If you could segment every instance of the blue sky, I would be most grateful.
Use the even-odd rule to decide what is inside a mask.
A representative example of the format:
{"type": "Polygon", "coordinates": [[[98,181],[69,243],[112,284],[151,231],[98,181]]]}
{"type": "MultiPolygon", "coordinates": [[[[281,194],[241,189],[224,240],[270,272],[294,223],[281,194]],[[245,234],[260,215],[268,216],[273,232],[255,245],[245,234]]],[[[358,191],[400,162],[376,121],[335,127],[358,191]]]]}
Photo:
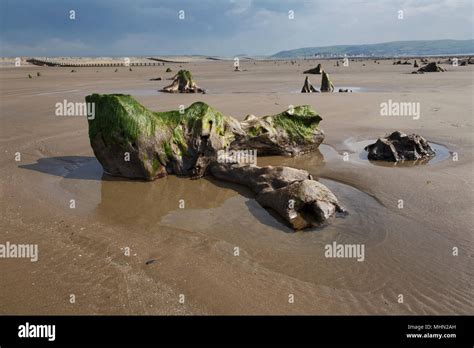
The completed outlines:
{"type": "Polygon", "coordinates": [[[109,56],[194,54],[232,56],[239,54],[264,55],[292,48],[341,44],[358,44],[405,40],[444,39],[473,39],[473,0],[257,0],[44,0],[0,0],[0,33],[1,37],[0,54],[4,56],[109,56]],[[69,10],[74,10],[77,16],[73,21],[69,18],[69,10]],[[294,19],[288,19],[289,10],[294,11],[294,19]],[[179,19],[179,11],[184,11],[185,19],[179,19]],[[398,19],[399,10],[403,11],[403,19],[398,19]]]}

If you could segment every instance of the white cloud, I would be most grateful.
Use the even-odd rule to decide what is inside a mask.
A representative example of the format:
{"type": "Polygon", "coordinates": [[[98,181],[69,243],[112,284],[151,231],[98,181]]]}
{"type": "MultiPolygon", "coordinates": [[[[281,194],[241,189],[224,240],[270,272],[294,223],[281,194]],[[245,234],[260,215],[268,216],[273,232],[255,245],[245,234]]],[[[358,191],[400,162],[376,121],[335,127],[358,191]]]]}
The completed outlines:
{"type": "Polygon", "coordinates": [[[252,0],[230,0],[231,7],[226,13],[226,14],[231,15],[240,15],[248,11],[252,6],[252,0]]]}

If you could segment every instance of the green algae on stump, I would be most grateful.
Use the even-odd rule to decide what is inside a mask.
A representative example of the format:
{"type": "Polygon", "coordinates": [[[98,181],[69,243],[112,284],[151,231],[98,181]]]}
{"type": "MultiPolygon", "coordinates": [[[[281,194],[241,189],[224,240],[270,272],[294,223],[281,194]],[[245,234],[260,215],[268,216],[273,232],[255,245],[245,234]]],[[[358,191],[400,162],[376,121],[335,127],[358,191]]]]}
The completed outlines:
{"type": "Polygon", "coordinates": [[[308,105],[294,107],[276,115],[246,118],[241,124],[242,129],[246,134],[243,136],[237,136],[235,141],[230,146],[235,149],[242,149],[249,148],[256,149],[260,155],[284,155],[291,156],[298,155],[315,150],[321,143],[324,139],[324,135],[323,131],[319,129],[319,122],[323,119],[308,105]]]}
{"type": "Polygon", "coordinates": [[[88,103],[95,103],[96,114],[94,119],[89,120],[89,136],[92,147],[96,156],[106,172],[112,175],[152,180],[170,173],[193,176],[201,174],[196,166],[200,156],[214,156],[214,150],[227,146],[233,138],[233,133],[227,126],[226,117],[205,103],[199,102],[194,103],[183,111],[153,112],[144,107],[129,95],[104,95],[94,94],[85,98],[88,103]]]}
{"type": "Polygon", "coordinates": [[[193,79],[191,72],[187,70],[181,69],[173,78],[173,82],[169,85],[165,87],[161,90],[162,92],[175,93],[205,93],[205,90],[197,86],[197,85],[193,79]]]}
{"type": "Polygon", "coordinates": [[[95,103],[95,118],[88,121],[90,142],[95,154],[107,173],[113,175],[151,180],[169,173],[190,176],[204,176],[208,164],[216,158],[217,151],[224,149],[242,150],[247,149],[256,149],[260,155],[296,155],[315,150],[324,139],[324,134],[318,127],[321,117],[309,106],[298,106],[275,115],[270,115],[239,122],[233,118],[222,114],[210,106],[202,102],[196,102],[182,111],[152,112],[139,103],[132,96],[119,94],[105,95],[94,94],[85,98],[88,103],[95,103]]]}

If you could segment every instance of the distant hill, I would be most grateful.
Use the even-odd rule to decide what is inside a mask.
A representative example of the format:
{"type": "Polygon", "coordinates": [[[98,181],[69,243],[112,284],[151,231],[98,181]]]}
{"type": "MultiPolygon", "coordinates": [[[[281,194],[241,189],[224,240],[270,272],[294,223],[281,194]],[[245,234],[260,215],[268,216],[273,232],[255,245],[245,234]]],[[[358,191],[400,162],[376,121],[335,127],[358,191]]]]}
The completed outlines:
{"type": "Polygon", "coordinates": [[[422,40],[420,41],[400,41],[374,44],[352,45],[341,45],[321,47],[311,47],[282,51],[275,54],[271,57],[280,58],[313,57],[317,55],[322,57],[341,56],[373,56],[382,57],[387,56],[391,57],[396,56],[414,56],[474,54],[474,40],[422,40]]]}

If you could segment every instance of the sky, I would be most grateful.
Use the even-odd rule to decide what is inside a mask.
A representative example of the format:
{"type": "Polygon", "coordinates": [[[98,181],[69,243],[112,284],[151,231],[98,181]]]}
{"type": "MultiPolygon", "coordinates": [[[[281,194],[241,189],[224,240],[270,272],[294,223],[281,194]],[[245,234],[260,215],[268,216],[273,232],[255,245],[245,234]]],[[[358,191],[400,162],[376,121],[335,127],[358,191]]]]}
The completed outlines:
{"type": "Polygon", "coordinates": [[[287,49],[345,44],[367,44],[393,41],[449,39],[474,39],[473,0],[206,0],[0,0],[0,56],[122,56],[155,55],[213,55],[220,56],[251,55],[270,55],[287,49]],[[76,11],[73,20],[70,11],[76,11]],[[404,12],[401,20],[399,10],[404,12]]]}

